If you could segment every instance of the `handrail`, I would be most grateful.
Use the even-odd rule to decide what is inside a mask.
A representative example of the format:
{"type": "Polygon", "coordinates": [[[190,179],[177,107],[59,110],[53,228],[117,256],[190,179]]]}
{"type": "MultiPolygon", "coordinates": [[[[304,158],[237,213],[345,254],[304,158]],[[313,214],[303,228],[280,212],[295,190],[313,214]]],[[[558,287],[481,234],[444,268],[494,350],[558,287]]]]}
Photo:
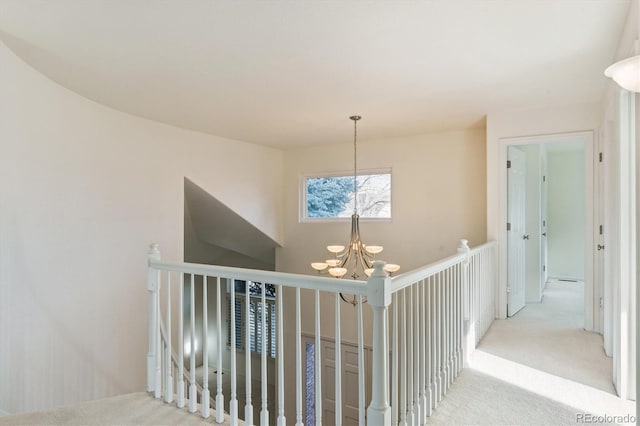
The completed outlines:
{"type": "Polygon", "coordinates": [[[148,265],[153,268],[168,271],[198,275],[214,276],[224,278],[260,282],[267,282],[275,285],[314,290],[320,289],[331,292],[352,294],[362,296],[367,296],[367,281],[337,279],[299,274],[286,273],[270,271],[254,270],[223,266],[168,262],[149,260],[148,265]]]}
{"type": "Polygon", "coordinates": [[[407,287],[416,282],[425,278],[436,274],[456,264],[461,262],[466,258],[466,254],[457,254],[443,259],[391,278],[392,282],[390,289],[390,292],[394,293],[407,287]]]}
{"type": "Polygon", "coordinates": [[[470,249],[469,254],[472,255],[484,250],[484,249],[492,247],[497,245],[497,241],[496,240],[492,240],[478,246],[476,246],[470,249]]]}
{"type": "MultiPolygon", "coordinates": [[[[389,290],[393,293],[403,289],[415,282],[443,271],[452,266],[465,260],[467,256],[465,253],[459,253],[437,261],[422,267],[417,268],[402,274],[392,277],[392,284],[389,290]]],[[[494,240],[492,240],[470,249],[469,255],[473,255],[486,249],[494,246],[498,243],[494,240]]]]}

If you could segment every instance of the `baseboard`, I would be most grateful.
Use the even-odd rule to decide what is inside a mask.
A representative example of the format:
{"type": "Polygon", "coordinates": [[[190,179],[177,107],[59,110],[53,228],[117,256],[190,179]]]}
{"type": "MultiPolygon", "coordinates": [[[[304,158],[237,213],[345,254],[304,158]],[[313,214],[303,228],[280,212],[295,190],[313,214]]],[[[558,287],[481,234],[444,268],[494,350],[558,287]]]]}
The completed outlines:
{"type": "Polygon", "coordinates": [[[584,282],[584,278],[571,277],[565,276],[550,276],[549,275],[548,280],[565,281],[571,282],[572,281],[580,282],[584,282]]]}

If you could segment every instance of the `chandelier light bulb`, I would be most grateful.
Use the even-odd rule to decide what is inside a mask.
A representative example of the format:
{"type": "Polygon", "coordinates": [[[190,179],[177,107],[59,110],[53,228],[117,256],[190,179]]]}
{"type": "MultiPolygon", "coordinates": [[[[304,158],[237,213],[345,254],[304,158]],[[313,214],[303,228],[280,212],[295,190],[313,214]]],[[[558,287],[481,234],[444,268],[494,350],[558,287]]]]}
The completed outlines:
{"type": "Polygon", "coordinates": [[[347,269],[345,268],[341,268],[335,267],[329,269],[329,273],[334,277],[337,278],[341,278],[347,273],[347,269]]]}
{"type": "Polygon", "coordinates": [[[384,266],[384,270],[389,273],[393,273],[397,272],[400,268],[400,266],[396,264],[389,263],[384,266]]]}
{"type": "Polygon", "coordinates": [[[345,247],[342,245],[329,245],[328,247],[327,245],[327,250],[332,253],[336,254],[344,250],[345,247]]]}
{"type": "Polygon", "coordinates": [[[365,247],[366,251],[374,255],[377,254],[378,254],[383,251],[383,246],[370,245],[365,247]]]}
{"type": "Polygon", "coordinates": [[[316,270],[317,271],[321,271],[327,268],[328,266],[328,264],[324,262],[315,262],[311,263],[312,268],[316,270]]]}
{"type": "Polygon", "coordinates": [[[333,268],[338,266],[340,262],[338,259],[329,259],[324,262],[328,265],[328,266],[333,268]]]}
{"type": "Polygon", "coordinates": [[[374,270],[374,268],[368,268],[364,270],[364,273],[368,276],[366,277],[370,277],[374,270]]]}

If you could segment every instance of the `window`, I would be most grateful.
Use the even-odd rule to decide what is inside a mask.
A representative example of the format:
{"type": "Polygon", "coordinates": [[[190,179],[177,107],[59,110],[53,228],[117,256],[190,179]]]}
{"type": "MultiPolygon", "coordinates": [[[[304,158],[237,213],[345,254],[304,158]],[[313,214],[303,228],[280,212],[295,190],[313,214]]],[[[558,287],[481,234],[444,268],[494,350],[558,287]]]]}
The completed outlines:
{"type": "MultiPolygon", "coordinates": [[[[303,215],[303,220],[348,218],[352,215],[354,208],[354,191],[353,176],[335,175],[331,176],[320,176],[308,177],[304,178],[303,215]]],[[[370,218],[391,219],[391,173],[388,171],[376,173],[362,173],[357,176],[357,187],[358,197],[357,204],[358,212],[361,218],[370,218]]]]}
{"type": "MultiPolygon", "coordinates": [[[[262,328],[262,310],[265,309],[267,330],[265,338],[267,339],[266,343],[268,355],[275,359],[276,355],[276,311],[275,298],[276,292],[275,285],[271,284],[266,284],[265,306],[262,305],[262,283],[250,282],[249,291],[250,302],[248,316],[245,308],[246,304],[246,281],[235,280],[235,318],[236,340],[236,349],[245,350],[245,344],[248,340],[250,345],[250,351],[258,354],[262,354],[262,341],[263,337],[262,328]],[[245,332],[247,322],[249,320],[250,334],[247,340],[245,332]]],[[[227,344],[231,346],[231,298],[229,294],[228,301],[228,335],[227,344]]]]}

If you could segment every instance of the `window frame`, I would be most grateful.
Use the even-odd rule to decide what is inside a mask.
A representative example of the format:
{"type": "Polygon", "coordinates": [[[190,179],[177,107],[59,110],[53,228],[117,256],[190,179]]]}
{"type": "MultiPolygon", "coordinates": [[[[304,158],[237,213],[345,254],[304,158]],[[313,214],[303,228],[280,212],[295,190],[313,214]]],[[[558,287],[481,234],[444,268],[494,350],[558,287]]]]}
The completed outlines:
{"type": "MultiPolygon", "coordinates": [[[[351,216],[341,217],[324,217],[320,218],[307,216],[307,179],[320,178],[353,176],[353,171],[340,171],[336,172],[306,173],[299,176],[299,223],[324,223],[347,222],[351,222],[351,216]]],[[[370,175],[376,175],[389,174],[391,183],[389,196],[390,212],[389,217],[366,217],[360,216],[360,222],[392,222],[393,216],[393,203],[394,181],[392,167],[387,168],[365,169],[358,171],[357,176],[370,175]]]]}

